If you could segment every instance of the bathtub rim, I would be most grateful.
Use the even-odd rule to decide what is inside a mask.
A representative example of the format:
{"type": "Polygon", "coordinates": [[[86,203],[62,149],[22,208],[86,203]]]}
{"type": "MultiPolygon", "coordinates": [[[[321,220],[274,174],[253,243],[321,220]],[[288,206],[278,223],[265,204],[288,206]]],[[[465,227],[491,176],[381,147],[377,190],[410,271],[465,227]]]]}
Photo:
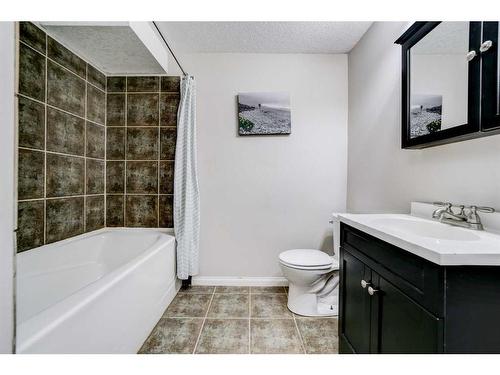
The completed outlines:
{"type": "MultiPolygon", "coordinates": [[[[115,285],[156,254],[162,249],[169,246],[174,246],[173,250],[175,255],[175,237],[163,228],[122,228],[124,227],[112,228],[108,227],[42,246],[34,249],[40,249],[48,246],[53,247],[62,245],[104,233],[115,232],[159,232],[168,240],[164,241],[158,240],[139,255],[131,259],[117,268],[93,282],[83,287],[52,305],[40,311],[22,322],[17,321],[16,328],[16,352],[23,351],[23,348],[29,347],[31,343],[52,330],[62,321],[76,312],[89,301],[100,296],[115,285]]],[[[174,271],[169,288],[176,283],[177,278],[175,270],[176,265],[174,263],[174,271]]]]}

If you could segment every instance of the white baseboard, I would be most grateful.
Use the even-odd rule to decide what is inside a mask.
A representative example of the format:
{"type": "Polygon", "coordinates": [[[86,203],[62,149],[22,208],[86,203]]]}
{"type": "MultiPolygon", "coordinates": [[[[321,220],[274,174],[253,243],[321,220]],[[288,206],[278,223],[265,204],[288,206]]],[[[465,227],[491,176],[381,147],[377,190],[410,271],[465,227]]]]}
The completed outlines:
{"type": "Polygon", "coordinates": [[[245,277],[209,276],[194,276],[192,279],[192,285],[199,285],[222,286],[287,286],[289,281],[284,277],[245,277]]]}

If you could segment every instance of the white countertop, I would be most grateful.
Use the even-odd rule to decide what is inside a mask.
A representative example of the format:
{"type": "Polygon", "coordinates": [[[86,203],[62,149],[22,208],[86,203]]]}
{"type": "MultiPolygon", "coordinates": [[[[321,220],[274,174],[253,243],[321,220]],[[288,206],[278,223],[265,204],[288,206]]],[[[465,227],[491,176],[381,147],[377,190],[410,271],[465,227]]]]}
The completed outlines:
{"type": "Polygon", "coordinates": [[[462,228],[441,223],[413,215],[395,214],[352,214],[340,213],[335,215],[340,221],[373,236],[439,265],[487,265],[500,266],[500,234],[488,231],[480,231],[462,228]],[[405,229],[405,224],[416,225],[417,229],[421,228],[420,233],[405,229]],[[430,235],[426,234],[427,229],[430,235]]]}

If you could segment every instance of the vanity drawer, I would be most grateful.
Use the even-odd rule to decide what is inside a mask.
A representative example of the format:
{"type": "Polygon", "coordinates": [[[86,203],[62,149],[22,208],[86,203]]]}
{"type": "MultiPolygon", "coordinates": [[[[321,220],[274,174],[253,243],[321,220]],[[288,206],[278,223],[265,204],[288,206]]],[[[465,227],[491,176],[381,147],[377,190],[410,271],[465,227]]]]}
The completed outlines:
{"type": "Polygon", "coordinates": [[[341,246],[355,255],[363,262],[414,300],[428,310],[439,317],[443,316],[444,310],[441,302],[444,294],[444,268],[363,232],[341,222],[341,246]]]}

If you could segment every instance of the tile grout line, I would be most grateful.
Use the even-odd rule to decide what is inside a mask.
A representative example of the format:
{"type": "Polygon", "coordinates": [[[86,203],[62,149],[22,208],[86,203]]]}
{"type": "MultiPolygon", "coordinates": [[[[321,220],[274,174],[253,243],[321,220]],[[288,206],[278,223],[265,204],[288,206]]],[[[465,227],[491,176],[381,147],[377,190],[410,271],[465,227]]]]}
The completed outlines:
{"type": "Polygon", "coordinates": [[[249,310],[248,329],[248,336],[249,334],[248,341],[248,354],[252,354],[251,351],[251,343],[252,345],[251,338],[251,287],[248,287],[249,303],[249,307],[248,305],[249,310]]]}
{"type": "Polygon", "coordinates": [[[193,354],[195,354],[200,340],[207,317],[212,304],[213,298],[215,294],[216,287],[214,285],[214,289],[211,295],[210,301],[206,312],[204,317],[203,322],[194,347],[192,355],[193,354]]]}

